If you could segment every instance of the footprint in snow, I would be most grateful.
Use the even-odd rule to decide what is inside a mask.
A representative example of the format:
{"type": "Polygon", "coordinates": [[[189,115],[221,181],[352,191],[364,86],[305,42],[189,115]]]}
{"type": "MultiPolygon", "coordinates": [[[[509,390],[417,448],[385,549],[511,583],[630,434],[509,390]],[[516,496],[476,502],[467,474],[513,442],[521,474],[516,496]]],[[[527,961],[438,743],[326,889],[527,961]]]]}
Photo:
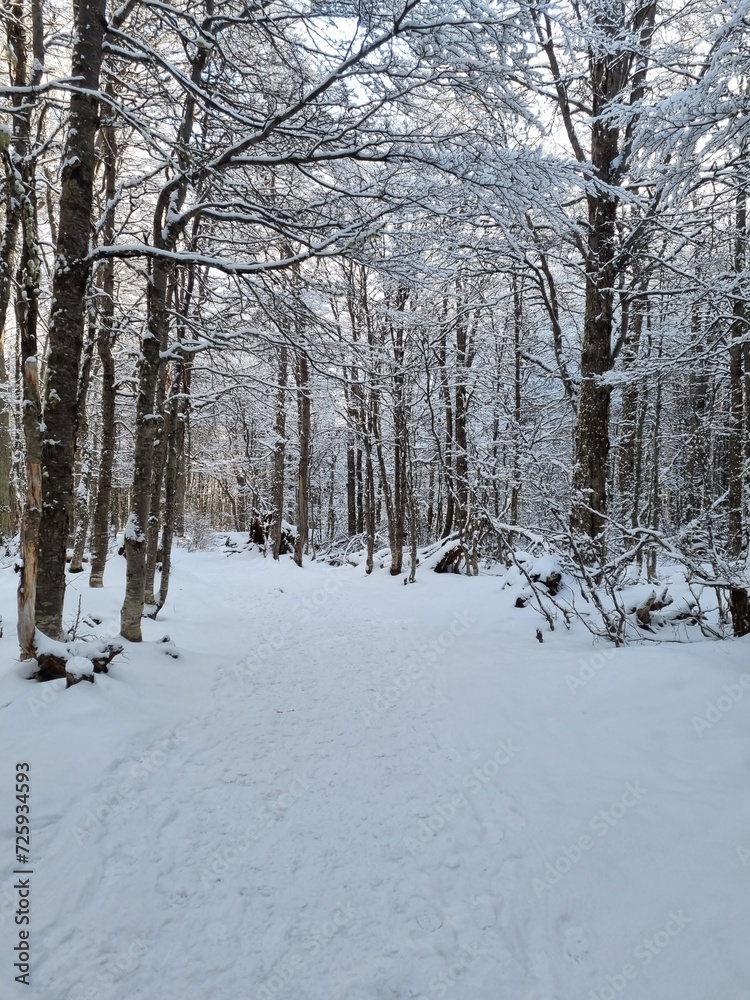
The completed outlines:
{"type": "Polygon", "coordinates": [[[579,927],[571,927],[564,932],[564,951],[569,960],[576,962],[580,962],[589,954],[589,947],[583,929],[579,927]]]}
{"type": "Polygon", "coordinates": [[[418,924],[423,930],[433,933],[440,929],[443,924],[443,919],[441,915],[435,907],[428,903],[419,903],[415,913],[415,917],[418,924]]]}

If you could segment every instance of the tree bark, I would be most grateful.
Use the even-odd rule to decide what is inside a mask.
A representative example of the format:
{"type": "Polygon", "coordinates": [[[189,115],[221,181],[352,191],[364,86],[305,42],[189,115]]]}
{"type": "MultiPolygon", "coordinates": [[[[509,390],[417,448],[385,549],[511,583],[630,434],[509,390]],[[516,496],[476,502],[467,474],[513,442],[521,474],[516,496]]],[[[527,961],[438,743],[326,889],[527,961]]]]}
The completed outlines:
{"type": "Polygon", "coordinates": [[[456,343],[456,375],[454,399],[455,471],[456,508],[455,521],[462,536],[466,534],[469,518],[468,448],[467,431],[468,407],[467,372],[470,362],[470,352],[468,338],[468,323],[464,311],[465,307],[459,280],[457,288],[456,343]]]}
{"type": "MultiPolygon", "coordinates": [[[[21,524],[21,565],[17,597],[18,617],[18,640],[22,660],[35,657],[36,620],[35,615],[39,549],[39,528],[42,506],[42,461],[41,402],[37,344],[41,263],[38,243],[37,202],[35,180],[36,158],[31,149],[31,118],[36,98],[33,90],[27,94],[13,94],[15,109],[13,137],[3,149],[11,202],[18,205],[18,219],[6,218],[6,226],[20,226],[21,242],[15,309],[23,391],[22,424],[25,443],[26,491],[21,524]]],[[[41,3],[37,0],[31,7],[31,66],[23,10],[20,4],[14,4],[7,26],[9,46],[15,57],[14,83],[18,88],[36,87],[42,79],[44,54],[44,33],[41,3]]],[[[10,269],[13,263],[13,234],[5,231],[10,242],[4,245],[4,265],[10,269]]],[[[6,314],[10,295],[10,270],[2,273],[6,314]]],[[[1,319],[5,325],[5,312],[1,319]]]]}
{"type": "MultiPolygon", "coordinates": [[[[161,418],[157,425],[154,447],[149,513],[147,530],[144,599],[145,605],[152,607],[157,603],[154,592],[159,543],[163,484],[169,444],[171,413],[170,408],[166,406],[167,384],[167,364],[161,363],[156,392],[154,410],[161,418]]],[[[166,349],[166,341],[162,347],[166,349]]]]}
{"type": "Polygon", "coordinates": [[[288,348],[284,343],[279,349],[278,380],[278,388],[275,419],[275,434],[272,479],[274,514],[272,541],[274,559],[278,560],[280,556],[284,507],[285,468],[286,448],[286,408],[288,369],[288,348]]]}
{"type": "Polygon", "coordinates": [[[311,402],[309,390],[309,360],[305,350],[298,350],[296,372],[299,438],[299,456],[296,495],[297,517],[297,537],[295,542],[294,559],[298,566],[302,566],[304,552],[308,543],[309,477],[311,442],[311,402]]]}
{"type": "MultiPolygon", "coordinates": [[[[745,545],[744,484],[745,436],[746,432],[745,409],[748,401],[744,400],[745,377],[742,338],[747,335],[746,302],[739,287],[733,297],[730,354],[728,497],[728,529],[729,553],[732,558],[739,558],[745,545]]],[[[737,193],[735,205],[735,229],[733,271],[738,285],[745,269],[747,236],[747,198],[745,188],[741,186],[737,193]]]]}
{"type": "Polygon", "coordinates": [[[354,436],[351,432],[348,436],[346,449],[347,465],[346,491],[347,495],[347,531],[350,538],[357,534],[357,487],[354,436]]]}
{"type": "MultiPolygon", "coordinates": [[[[113,350],[114,338],[115,270],[114,259],[108,258],[101,265],[96,276],[98,289],[96,300],[98,322],[96,347],[102,370],[101,423],[101,438],[97,490],[92,523],[90,588],[101,588],[109,549],[110,525],[110,504],[112,492],[112,477],[116,444],[116,377],[113,350]]],[[[115,129],[108,123],[101,131],[102,160],[104,169],[104,192],[107,209],[102,230],[102,240],[106,245],[114,241],[115,227],[114,201],[116,189],[118,148],[115,129]]],[[[107,93],[113,97],[113,89],[108,85],[107,93]]]]}
{"type": "Polygon", "coordinates": [[[84,351],[79,380],[77,407],[78,423],[74,480],[75,486],[72,557],[69,568],[69,573],[79,573],[83,571],[83,560],[88,533],[90,514],[90,496],[92,473],[92,466],[88,435],[88,392],[92,371],[96,335],[93,316],[90,314],[89,337],[84,351]]]}
{"type": "Polygon", "coordinates": [[[177,505],[179,493],[179,476],[181,460],[184,449],[186,424],[189,405],[190,377],[191,367],[189,362],[183,358],[180,363],[180,376],[175,385],[179,392],[175,391],[170,404],[169,432],[165,476],[165,488],[163,526],[161,540],[162,562],[159,591],[155,604],[154,618],[166,603],[171,576],[171,557],[177,512],[177,505]]]}
{"type": "Polygon", "coordinates": [[[62,638],[62,618],[65,587],[66,549],[70,530],[74,463],[79,420],[77,392],[83,339],[90,265],[88,257],[94,181],[95,139],[99,123],[98,91],[105,27],[106,0],[90,0],[75,7],[75,26],[71,76],[80,81],[70,100],[67,137],[64,148],[58,233],[52,289],[44,407],[44,437],[42,446],[43,480],[43,501],[39,535],[40,553],[36,614],[38,628],[54,638],[62,638]]]}
{"type": "MultiPolygon", "coordinates": [[[[141,621],[145,597],[146,575],[146,532],[150,507],[156,428],[162,417],[153,411],[161,363],[160,352],[168,341],[169,325],[168,298],[172,265],[164,256],[157,256],[153,260],[147,291],[148,329],[142,340],[137,397],[132,504],[125,530],[126,582],[124,601],[121,610],[121,635],[130,641],[142,642],[141,621]]],[[[160,250],[173,251],[186,222],[178,217],[187,193],[187,180],[183,172],[161,190],[155,209],[152,236],[153,245],[160,250]]],[[[192,95],[185,102],[176,147],[182,169],[187,169],[187,152],[192,137],[196,103],[192,95]]],[[[200,83],[208,56],[207,48],[199,48],[193,59],[190,78],[195,85],[200,83]]]]}

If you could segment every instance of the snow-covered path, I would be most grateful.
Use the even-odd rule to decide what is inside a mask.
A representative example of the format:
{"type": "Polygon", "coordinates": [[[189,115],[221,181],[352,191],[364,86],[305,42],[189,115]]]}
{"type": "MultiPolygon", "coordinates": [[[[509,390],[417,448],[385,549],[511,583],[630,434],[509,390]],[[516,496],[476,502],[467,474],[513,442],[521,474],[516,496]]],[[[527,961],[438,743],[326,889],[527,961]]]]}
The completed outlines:
{"type": "MultiPolygon", "coordinates": [[[[475,1000],[609,1000],[622,994],[633,1000],[745,1000],[750,982],[748,927],[750,808],[748,798],[750,693],[738,680],[747,668],[748,642],[608,650],[592,647],[588,633],[557,631],[536,643],[537,620],[492,578],[424,577],[408,588],[382,574],[368,580],[358,571],[204,554],[178,554],[174,594],[163,622],[148,623],[150,643],[130,649],[109,675],[41,701],[15,667],[0,689],[4,735],[13,748],[0,788],[10,818],[11,757],[32,760],[34,842],[32,995],[47,1000],[324,1000],[410,1000],[443,996],[475,1000]],[[695,721],[724,695],[732,705],[698,734],[695,721]],[[167,658],[157,642],[168,631],[181,657],[167,658]]],[[[97,594],[75,584],[106,625],[116,620],[119,580],[97,594]]],[[[12,981],[12,921],[4,919],[1,996],[25,995],[12,981]]]]}

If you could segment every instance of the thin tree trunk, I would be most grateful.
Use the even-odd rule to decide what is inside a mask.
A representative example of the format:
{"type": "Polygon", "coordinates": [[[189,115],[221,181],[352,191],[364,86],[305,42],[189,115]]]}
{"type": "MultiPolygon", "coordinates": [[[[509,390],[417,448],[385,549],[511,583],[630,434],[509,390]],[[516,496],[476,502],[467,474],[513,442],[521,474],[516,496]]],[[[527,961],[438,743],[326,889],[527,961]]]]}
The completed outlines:
{"type": "Polygon", "coordinates": [[[328,505],[327,516],[327,537],[329,542],[333,541],[335,535],[337,522],[335,510],[335,492],[336,482],[335,478],[336,454],[331,455],[331,462],[329,476],[328,505]]]}
{"type": "Polygon", "coordinates": [[[41,0],[31,0],[30,39],[27,35],[27,13],[20,1],[11,3],[6,25],[8,51],[14,55],[11,65],[11,84],[19,90],[10,97],[14,110],[12,135],[0,133],[0,148],[5,168],[5,224],[0,247],[0,540],[8,537],[14,532],[17,501],[13,481],[13,461],[14,438],[11,420],[12,392],[7,370],[6,329],[13,287],[13,274],[16,263],[19,229],[23,240],[36,228],[36,201],[32,208],[28,203],[28,195],[33,184],[36,167],[35,157],[30,155],[31,117],[36,101],[35,92],[23,93],[26,88],[38,86],[42,78],[45,49],[41,0]],[[31,217],[21,221],[24,210],[31,213],[31,217]],[[33,59],[29,64],[29,45],[33,59]]]}
{"type": "Polygon", "coordinates": [[[455,471],[456,507],[455,522],[462,536],[466,533],[469,519],[468,450],[467,431],[467,419],[468,397],[466,380],[469,359],[468,346],[468,323],[463,311],[465,305],[460,296],[457,303],[456,332],[456,375],[454,399],[455,471]]]}
{"type": "Polygon", "coordinates": [[[389,533],[391,537],[391,560],[390,575],[399,575],[403,569],[403,552],[406,533],[406,520],[409,486],[407,474],[408,440],[406,397],[406,378],[404,368],[405,352],[403,316],[408,296],[408,289],[399,288],[396,297],[395,308],[398,318],[390,323],[394,360],[393,382],[394,386],[394,475],[393,498],[393,529],[389,533]]]}
{"type": "Polygon", "coordinates": [[[302,566],[304,552],[308,541],[309,481],[310,452],[311,448],[311,402],[309,390],[309,360],[304,350],[299,350],[297,359],[296,373],[299,431],[299,456],[296,495],[297,505],[297,537],[295,542],[294,559],[298,566],[302,566]]]}
{"type": "MultiPolygon", "coordinates": [[[[110,505],[112,490],[112,477],[116,444],[116,377],[113,353],[115,293],[115,261],[110,258],[103,261],[96,275],[97,292],[95,302],[98,318],[96,345],[102,373],[101,406],[101,435],[97,489],[92,521],[90,588],[101,588],[109,549],[110,529],[110,505]]],[[[115,234],[115,203],[118,149],[116,131],[110,121],[101,128],[101,160],[104,172],[104,186],[105,212],[102,228],[102,242],[106,245],[113,243],[115,234]]],[[[114,88],[111,82],[106,87],[107,98],[114,99],[114,88]]]]}
{"type": "Polygon", "coordinates": [[[521,421],[522,417],[521,372],[522,357],[521,352],[521,340],[523,321],[523,295],[522,290],[518,285],[517,279],[514,275],[512,286],[513,290],[514,314],[513,318],[514,374],[513,397],[513,426],[512,479],[509,516],[511,525],[518,525],[521,482],[520,460],[521,456],[521,421]]]}
{"type": "Polygon", "coordinates": [[[356,453],[356,473],[357,497],[356,533],[361,535],[364,531],[364,497],[363,474],[363,452],[361,448],[357,446],[356,453]]]}
{"type": "Polygon", "coordinates": [[[121,613],[121,632],[124,638],[136,642],[142,641],[141,622],[145,600],[146,572],[146,535],[152,492],[154,442],[157,424],[162,418],[153,411],[160,364],[160,350],[168,331],[167,299],[168,265],[160,259],[155,258],[148,288],[149,335],[143,338],[138,384],[132,504],[125,528],[126,584],[125,595],[121,613]]]}
{"type": "Polygon", "coordinates": [[[156,392],[154,412],[161,415],[163,419],[158,423],[154,446],[150,507],[147,530],[144,605],[153,607],[156,602],[154,591],[158,556],[162,499],[162,491],[169,444],[171,411],[166,405],[166,387],[167,365],[162,364],[156,392]]]}
{"type": "Polygon", "coordinates": [[[26,466],[26,495],[21,528],[21,569],[18,593],[18,638],[22,659],[35,657],[35,615],[39,554],[39,527],[42,509],[42,469],[41,404],[37,347],[38,304],[40,264],[37,241],[36,194],[32,177],[25,177],[23,185],[23,244],[19,266],[16,318],[23,364],[23,399],[22,420],[25,444],[26,466]]]}
{"type": "Polygon", "coordinates": [[[88,435],[88,392],[92,371],[96,335],[93,315],[89,317],[89,337],[84,351],[79,382],[77,407],[78,417],[77,443],[74,476],[75,488],[73,532],[73,548],[69,572],[74,573],[83,572],[83,560],[89,525],[92,466],[88,435]]]}
{"type": "Polygon", "coordinates": [[[364,528],[366,535],[366,574],[371,575],[374,565],[374,551],[376,526],[375,493],[375,483],[372,453],[372,445],[371,428],[368,421],[368,425],[365,429],[364,439],[365,461],[364,502],[363,506],[364,528]]]}
{"type": "Polygon", "coordinates": [[[159,592],[155,605],[154,619],[166,602],[171,576],[171,557],[177,512],[180,464],[185,444],[186,419],[189,408],[190,363],[184,359],[180,362],[180,377],[176,384],[179,388],[179,395],[172,400],[167,458],[165,473],[165,491],[163,525],[161,541],[162,561],[159,592]]]}
{"type": "Polygon", "coordinates": [[[639,419],[641,408],[639,386],[632,371],[639,356],[644,316],[642,300],[638,299],[636,303],[637,310],[625,334],[623,342],[623,370],[630,375],[622,390],[617,484],[619,507],[623,522],[632,527],[637,527],[639,517],[640,495],[636,487],[639,480],[636,469],[639,454],[643,446],[640,432],[643,423],[639,419]]]}
{"type": "MultiPolygon", "coordinates": [[[[730,358],[729,449],[728,474],[728,521],[729,553],[734,558],[740,558],[745,542],[744,503],[743,497],[745,442],[745,412],[744,387],[745,377],[742,338],[747,335],[746,302],[739,288],[735,293],[732,310],[730,358]]],[[[742,186],[737,194],[735,208],[735,222],[734,271],[738,284],[744,271],[746,254],[747,224],[746,193],[742,186]]]]}
{"type": "MultiPolygon", "coordinates": [[[[142,641],[141,620],[144,606],[146,577],[146,529],[150,506],[156,426],[161,418],[153,409],[161,362],[160,351],[168,339],[169,326],[168,295],[170,284],[171,264],[162,256],[153,259],[147,294],[148,331],[142,340],[136,416],[132,505],[125,528],[126,583],[121,615],[121,632],[124,638],[137,642],[142,641]]],[[[162,189],[155,210],[152,236],[154,247],[172,252],[185,225],[177,218],[186,195],[186,182],[183,174],[162,189]]],[[[183,162],[192,136],[196,102],[192,95],[186,101],[178,136],[177,147],[183,162]]],[[[202,47],[197,52],[192,62],[191,81],[199,85],[209,53],[202,47]]]]}
{"type": "MultiPolygon", "coordinates": [[[[36,100],[32,89],[30,93],[14,94],[12,100],[17,109],[10,148],[3,150],[6,155],[6,172],[11,199],[17,202],[19,215],[15,225],[20,226],[21,242],[15,308],[23,391],[21,420],[25,444],[26,491],[21,523],[21,566],[17,597],[18,617],[18,640],[22,659],[32,659],[36,653],[36,621],[35,614],[39,551],[39,529],[42,507],[42,468],[41,403],[37,340],[41,262],[38,243],[37,202],[35,181],[36,159],[31,152],[31,115],[36,100]]],[[[44,54],[44,33],[41,2],[36,1],[31,6],[31,65],[23,11],[20,4],[15,4],[7,24],[9,46],[15,58],[13,83],[20,88],[36,87],[42,79],[44,54]]],[[[13,267],[12,234],[6,233],[12,245],[4,247],[6,267],[13,267]]],[[[6,314],[10,295],[9,283],[4,289],[6,314]]],[[[10,271],[2,274],[3,281],[10,281],[10,271]]],[[[6,224],[11,225],[13,220],[6,217],[6,224]]]]}
{"type": "Polygon", "coordinates": [[[447,333],[448,329],[447,306],[444,304],[437,360],[441,374],[441,388],[444,406],[445,430],[444,472],[446,492],[445,511],[445,517],[442,530],[442,537],[446,537],[451,534],[454,525],[455,507],[455,487],[453,469],[454,431],[453,408],[447,369],[447,333]]]}
{"type": "MultiPolygon", "coordinates": [[[[13,481],[13,456],[14,442],[11,422],[12,400],[12,391],[6,364],[6,330],[16,256],[18,234],[23,198],[18,197],[17,167],[11,165],[10,157],[6,153],[4,157],[6,168],[6,187],[5,226],[0,247],[0,542],[12,535],[14,530],[16,502],[13,481]]],[[[10,142],[9,138],[0,135],[0,141],[10,142]]]]}
{"type": "Polygon", "coordinates": [[[286,411],[288,368],[288,349],[285,343],[279,348],[278,387],[275,421],[275,436],[273,462],[273,494],[274,516],[272,540],[273,546],[273,558],[277,561],[280,557],[284,508],[285,468],[286,450],[286,411]]]}
{"type": "Polygon", "coordinates": [[[357,490],[356,471],[355,450],[353,438],[353,434],[350,433],[347,440],[347,446],[346,450],[347,460],[347,531],[350,538],[357,534],[357,490]]]}

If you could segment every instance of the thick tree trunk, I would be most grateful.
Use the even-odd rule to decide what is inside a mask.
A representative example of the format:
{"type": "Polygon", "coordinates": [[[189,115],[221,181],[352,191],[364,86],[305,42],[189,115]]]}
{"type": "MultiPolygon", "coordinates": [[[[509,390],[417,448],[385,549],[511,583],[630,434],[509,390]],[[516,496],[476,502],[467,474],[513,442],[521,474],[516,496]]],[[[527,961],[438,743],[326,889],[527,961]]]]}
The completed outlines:
{"type": "Polygon", "coordinates": [[[615,277],[621,265],[616,259],[617,235],[616,228],[619,200],[618,187],[627,174],[635,129],[645,93],[650,51],[657,9],[655,2],[638,5],[631,16],[624,6],[596,0],[586,14],[590,22],[588,62],[590,89],[590,152],[587,156],[575,127],[579,109],[573,106],[558,64],[551,15],[535,8],[531,10],[540,44],[547,57],[564,127],[576,159],[588,181],[586,237],[579,240],[585,264],[585,301],[581,356],[581,376],[574,444],[573,495],[571,509],[571,531],[588,537],[584,557],[596,562],[604,559],[610,441],[610,386],[604,381],[613,363],[612,338],[615,277]],[[621,127],[613,110],[631,107],[630,119],[621,127]],[[625,38],[637,41],[630,52],[625,38]]]}
{"type": "Polygon", "coordinates": [[[593,196],[589,201],[589,217],[591,228],[586,276],[586,298],[581,363],[581,384],[578,403],[575,447],[573,527],[598,542],[599,551],[603,553],[604,516],[607,508],[607,477],[610,443],[609,432],[610,388],[601,379],[611,368],[612,295],[612,259],[616,202],[593,196]]]}
{"type": "Polygon", "coordinates": [[[42,447],[42,461],[44,469],[42,514],[40,526],[40,557],[36,611],[37,627],[54,638],[61,638],[67,543],[70,530],[74,463],[79,419],[77,393],[86,311],[86,299],[90,266],[88,256],[92,209],[96,135],[99,109],[98,93],[103,41],[106,25],[106,0],[90,0],[75,7],[75,28],[71,75],[79,81],[79,89],[71,94],[63,162],[58,233],[52,289],[44,407],[45,434],[42,447]]]}
{"type": "Polygon", "coordinates": [[[744,636],[750,634],[750,595],[746,589],[742,588],[730,588],[729,593],[729,608],[733,626],[733,634],[737,637],[744,636]]]}
{"type": "MultiPolygon", "coordinates": [[[[610,190],[601,188],[588,196],[588,240],[585,269],[586,288],[581,360],[581,383],[578,401],[573,483],[574,491],[571,519],[573,529],[584,534],[595,543],[592,553],[603,558],[605,516],[607,509],[607,483],[610,443],[609,430],[610,388],[602,379],[612,368],[611,342],[613,321],[614,264],[618,200],[610,190]]],[[[601,118],[619,91],[619,85],[613,85],[614,69],[611,54],[592,59],[593,113],[591,156],[597,179],[602,185],[612,185],[618,154],[619,130],[601,118]]]]}

